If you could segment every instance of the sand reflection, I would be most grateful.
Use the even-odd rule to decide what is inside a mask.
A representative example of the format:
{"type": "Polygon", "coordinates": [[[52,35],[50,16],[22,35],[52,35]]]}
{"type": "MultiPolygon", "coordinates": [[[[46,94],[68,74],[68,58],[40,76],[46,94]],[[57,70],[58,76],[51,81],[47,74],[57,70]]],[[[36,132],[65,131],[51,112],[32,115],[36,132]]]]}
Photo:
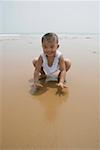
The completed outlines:
{"type": "Polygon", "coordinates": [[[49,81],[45,83],[43,82],[42,81],[43,87],[44,88],[40,88],[35,92],[33,91],[33,87],[31,87],[30,92],[31,96],[32,94],[33,99],[34,101],[34,99],[40,102],[41,105],[44,109],[45,114],[46,118],[48,121],[52,121],[56,120],[56,118],[59,112],[59,109],[63,103],[67,102],[69,94],[69,89],[67,88],[63,89],[63,91],[59,91],[57,87],[57,82],[55,81],[49,81]]]}

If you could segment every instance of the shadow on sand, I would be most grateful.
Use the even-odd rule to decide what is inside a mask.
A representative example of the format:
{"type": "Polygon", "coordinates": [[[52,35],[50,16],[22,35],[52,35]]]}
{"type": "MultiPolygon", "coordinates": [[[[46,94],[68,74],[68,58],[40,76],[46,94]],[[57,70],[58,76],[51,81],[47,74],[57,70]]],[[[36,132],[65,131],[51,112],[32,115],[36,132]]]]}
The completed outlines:
{"type": "MultiPolygon", "coordinates": [[[[32,95],[33,95],[37,96],[42,94],[48,91],[50,88],[55,89],[54,91],[56,92],[52,94],[55,94],[53,95],[63,96],[68,95],[68,88],[64,88],[62,91],[58,89],[60,88],[57,87],[57,83],[59,82],[55,81],[49,81],[45,82],[45,80],[40,80],[40,84],[44,85],[42,86],[44,87],[40,87],[36,90],[34,90],[34,88],[31,84],[29,93],[32,95]]],[[[29,82],[33,82],[33,79],[30,79],[29,82]]]]}
{"type": "Polygon", "coordinates": [[[39,101],[39,102],[43,109],[45,113],[46,119],[47,120],[50,122],[55,121],[57,117],[57,114],[58,116],[62,103],[63,105],[66,101],[67,102],[69,96],[69,92],[68,88],[63,89],[63,91],[59,91],[57,88],[57,82],[53,81],[49,81],[45,83],[45,81],[42,81],[43,88],[39,88],[38,90],[34,92],[32,85],[30,90],[31,91],[29,91],[33,98],[33,100],[35,100],[39,101]]]}

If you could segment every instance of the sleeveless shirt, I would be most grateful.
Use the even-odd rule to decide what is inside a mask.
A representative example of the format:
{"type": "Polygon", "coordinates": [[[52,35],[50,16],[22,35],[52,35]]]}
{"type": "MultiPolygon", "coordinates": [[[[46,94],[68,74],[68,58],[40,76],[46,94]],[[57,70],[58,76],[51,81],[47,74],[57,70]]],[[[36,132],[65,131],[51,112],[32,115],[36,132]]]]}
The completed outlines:
{"type": "Polygon", "coordinates": [[[57,50],[56,53],[52,66],[48,66],[48,62],[47,57],[43,52],[41,55],[41,56],[43,60],[43,64],[42,64],[44,72],[48,75],[49,75],[57,71],[58,69],[59,71],[59,62],[60,58],[62,55],[62,53],[61,52],[57,50]]]}

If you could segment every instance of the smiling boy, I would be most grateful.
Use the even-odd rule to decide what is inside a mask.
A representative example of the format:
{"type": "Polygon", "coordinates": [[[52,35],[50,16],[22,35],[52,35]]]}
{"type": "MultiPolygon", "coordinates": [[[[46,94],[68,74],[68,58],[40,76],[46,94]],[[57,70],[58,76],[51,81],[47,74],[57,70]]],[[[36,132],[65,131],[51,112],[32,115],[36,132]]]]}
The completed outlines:
{"type": "Polygon", "coordinates": [[[58,50],[59,46],[58,36],[54,33],[49,33],[45,34],[42,38],[41,42],[42,42],[43,53],[41,53],[39,57],[38,56],[38,60],[36,57],[33,61],[33,64],[35,68],[34,75],[34,81],[33,85],[36,89],[39,86],[43,86],[38,82],[40,78],[43,78],[49,76],[47,75],[51,75],[58,71],[59,71],[58,76],[58,87],[62,89],[67,87],[65,83],[64,83],[66,75],[66,73],[69,69],[71,66],[71,61],[69,59],[65,59],[60,51],[58,50]],[[40,74],[41,72],[41,76],[40,74]]]}

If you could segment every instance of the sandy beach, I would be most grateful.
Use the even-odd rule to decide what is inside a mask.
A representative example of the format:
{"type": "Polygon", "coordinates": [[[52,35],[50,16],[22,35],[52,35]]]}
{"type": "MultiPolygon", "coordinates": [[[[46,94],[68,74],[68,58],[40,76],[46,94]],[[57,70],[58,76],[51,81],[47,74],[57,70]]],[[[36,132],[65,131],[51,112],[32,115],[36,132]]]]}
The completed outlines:
{"type": "Polygon", "coordinates": [[[4,35],[0,35],[0,119],[1,117],[0,126],[0,133],[1,137],[0,142],[1,146],[1,150],[82,150],[99,150],[100,146],[100,112],[99,77],[99,40],[98,35],[68,35],[59,35],[60,41],[60,46],[59,50],[63,53],[64,57],[71,58],[72,66],[66,76],[68,88],[64,90],[62,94],[57,93],[57,87],[55,82],[50,82],[43,86],[45,87],[39,91],[35,94],[32,94],[32,80],[34,67],[32,66],[32,62],[33,58],[39,56],[42,50],[40,41],[41,37],[40,35],[4,35]]]}

